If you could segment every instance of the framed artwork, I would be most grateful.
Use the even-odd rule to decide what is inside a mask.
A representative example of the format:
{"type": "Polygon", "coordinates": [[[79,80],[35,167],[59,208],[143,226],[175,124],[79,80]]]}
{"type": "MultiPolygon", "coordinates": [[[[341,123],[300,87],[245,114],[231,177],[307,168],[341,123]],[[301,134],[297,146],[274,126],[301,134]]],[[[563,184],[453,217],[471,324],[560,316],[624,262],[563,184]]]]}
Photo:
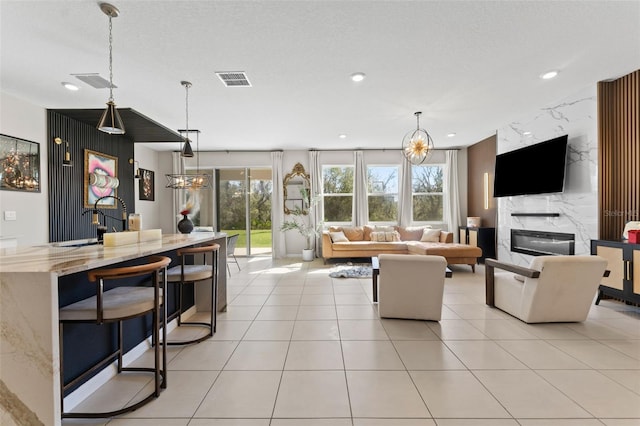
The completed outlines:
{"type": "Polygon", "coordinates": [[[113,209],[117,208],[117,201],[113,198],[99,199],[102,197],[111,196],[117,196],[117,187],[119,183],[117,176],[118,165],[116,157],[90,150],[85,148],[84,163],[84,207],[89,208],[93,207],[96,201],[100,199],[98,203],[99,208],[113,209]]]}
{"type": "Polygon", "coordinates": [[[139,173],[140,177],[139,182],[139,200],[145,200],[154,201],[155,191],[154,176],[154,172],[150,170],[139,168],[139,173]]]}
{"type": "Polygon", "coordinates": [[[40,179],[40,146],[38,143],[2,134],[0,134],[0,189],[5,190],[31,192],[41,192],[40,179]]]}

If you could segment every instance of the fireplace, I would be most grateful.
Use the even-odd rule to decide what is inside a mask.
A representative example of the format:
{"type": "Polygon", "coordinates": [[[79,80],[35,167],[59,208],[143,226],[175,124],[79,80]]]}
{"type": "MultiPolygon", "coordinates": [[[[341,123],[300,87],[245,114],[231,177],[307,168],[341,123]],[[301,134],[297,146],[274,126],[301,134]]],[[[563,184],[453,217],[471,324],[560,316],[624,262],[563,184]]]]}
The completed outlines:
{"type": "Polygon", "coordinates": [[[514,252],[527,254],[536,256],[545,255],[575,255],[575,234],[551,232],[527,230],[521,230],[511,229],[511,251],[514,252]]]}

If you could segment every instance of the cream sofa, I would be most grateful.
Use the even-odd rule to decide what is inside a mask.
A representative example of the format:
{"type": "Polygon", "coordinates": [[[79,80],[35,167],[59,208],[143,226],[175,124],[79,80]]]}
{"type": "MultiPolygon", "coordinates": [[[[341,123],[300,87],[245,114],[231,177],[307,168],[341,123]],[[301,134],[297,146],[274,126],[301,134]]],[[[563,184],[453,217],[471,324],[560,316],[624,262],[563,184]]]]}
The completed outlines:
{"type": "Polygon", "coordinates": [[[332,227],[322,233],[322,252],[325,263],[330,259],[337,258],[366,257],[377,256],[382,253],[393,254],[415,254],[444,256],[449,264],[469,264],[474,272],[478,257],[482,256],[482,251],[479,247],[453,243],[453,233],[440,231],[439,240],[432,242],[420,241],[425,227],[402,227],[396,226],[392,229],[399,234],[399,241],[371,241],[371,234],[377,231],[375,227],[366,225],[357,227],[332,227]],[[333,242],[331,232],[343,232],[349,241],[333,242]]]}

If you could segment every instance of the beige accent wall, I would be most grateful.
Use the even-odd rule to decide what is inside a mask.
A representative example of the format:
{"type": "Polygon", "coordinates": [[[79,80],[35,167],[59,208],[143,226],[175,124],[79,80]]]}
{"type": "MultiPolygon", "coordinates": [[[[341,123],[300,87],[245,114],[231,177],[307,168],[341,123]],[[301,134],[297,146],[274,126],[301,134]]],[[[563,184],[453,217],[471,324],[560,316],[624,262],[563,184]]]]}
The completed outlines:
{"type": "MultiPolygon", "coordinates": [[[[467,216],[476,216],[481,218],[481,227],[496,227],[496,203],[493,197],[493,177],[494,173],[497,141],[495,134],[475,144],[468,147],[467,152],[468,171],[467,182],[468,191],[467,196],[467,216]],[[484,174],[488,172],[488,208],[485,208],[485,191],[484,174]]],[[[467,219],[463,217],[463,222],[467,219]]]]}

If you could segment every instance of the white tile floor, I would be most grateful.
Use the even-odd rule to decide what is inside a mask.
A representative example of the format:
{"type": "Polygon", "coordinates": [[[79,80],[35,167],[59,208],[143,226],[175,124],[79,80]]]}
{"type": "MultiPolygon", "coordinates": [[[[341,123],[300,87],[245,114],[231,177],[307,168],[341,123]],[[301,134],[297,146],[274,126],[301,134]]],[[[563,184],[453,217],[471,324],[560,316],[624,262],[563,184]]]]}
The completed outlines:
{"type": "MultiPolygon", "coordinates": [[[[240,259],[242,272],[233,269],[228,288],[229,300],[228,311],[219,315],[218,330],[213,339],[191,346],[169,348],[168,387],[157,400],[119,419],[92,421],[73,420],[63,424],[125,426],[352,426],[640,426],[640,308],[607,300],[592,308],[586,323],[528,325],[484,304],[484,269],[479,265],[474,275],[468,267],[453,267],[454,277],[446,280],[442,322],[380,320],[371,299],[371,279],[332,279],[327,275],[332,265],[323,265],[321,261],[302,263],[292,260],[274,262],[269,258],[240,259]]],[[[82,403],[86,407],[123,404],[147,383],[118,376],[82,403]]]]}

